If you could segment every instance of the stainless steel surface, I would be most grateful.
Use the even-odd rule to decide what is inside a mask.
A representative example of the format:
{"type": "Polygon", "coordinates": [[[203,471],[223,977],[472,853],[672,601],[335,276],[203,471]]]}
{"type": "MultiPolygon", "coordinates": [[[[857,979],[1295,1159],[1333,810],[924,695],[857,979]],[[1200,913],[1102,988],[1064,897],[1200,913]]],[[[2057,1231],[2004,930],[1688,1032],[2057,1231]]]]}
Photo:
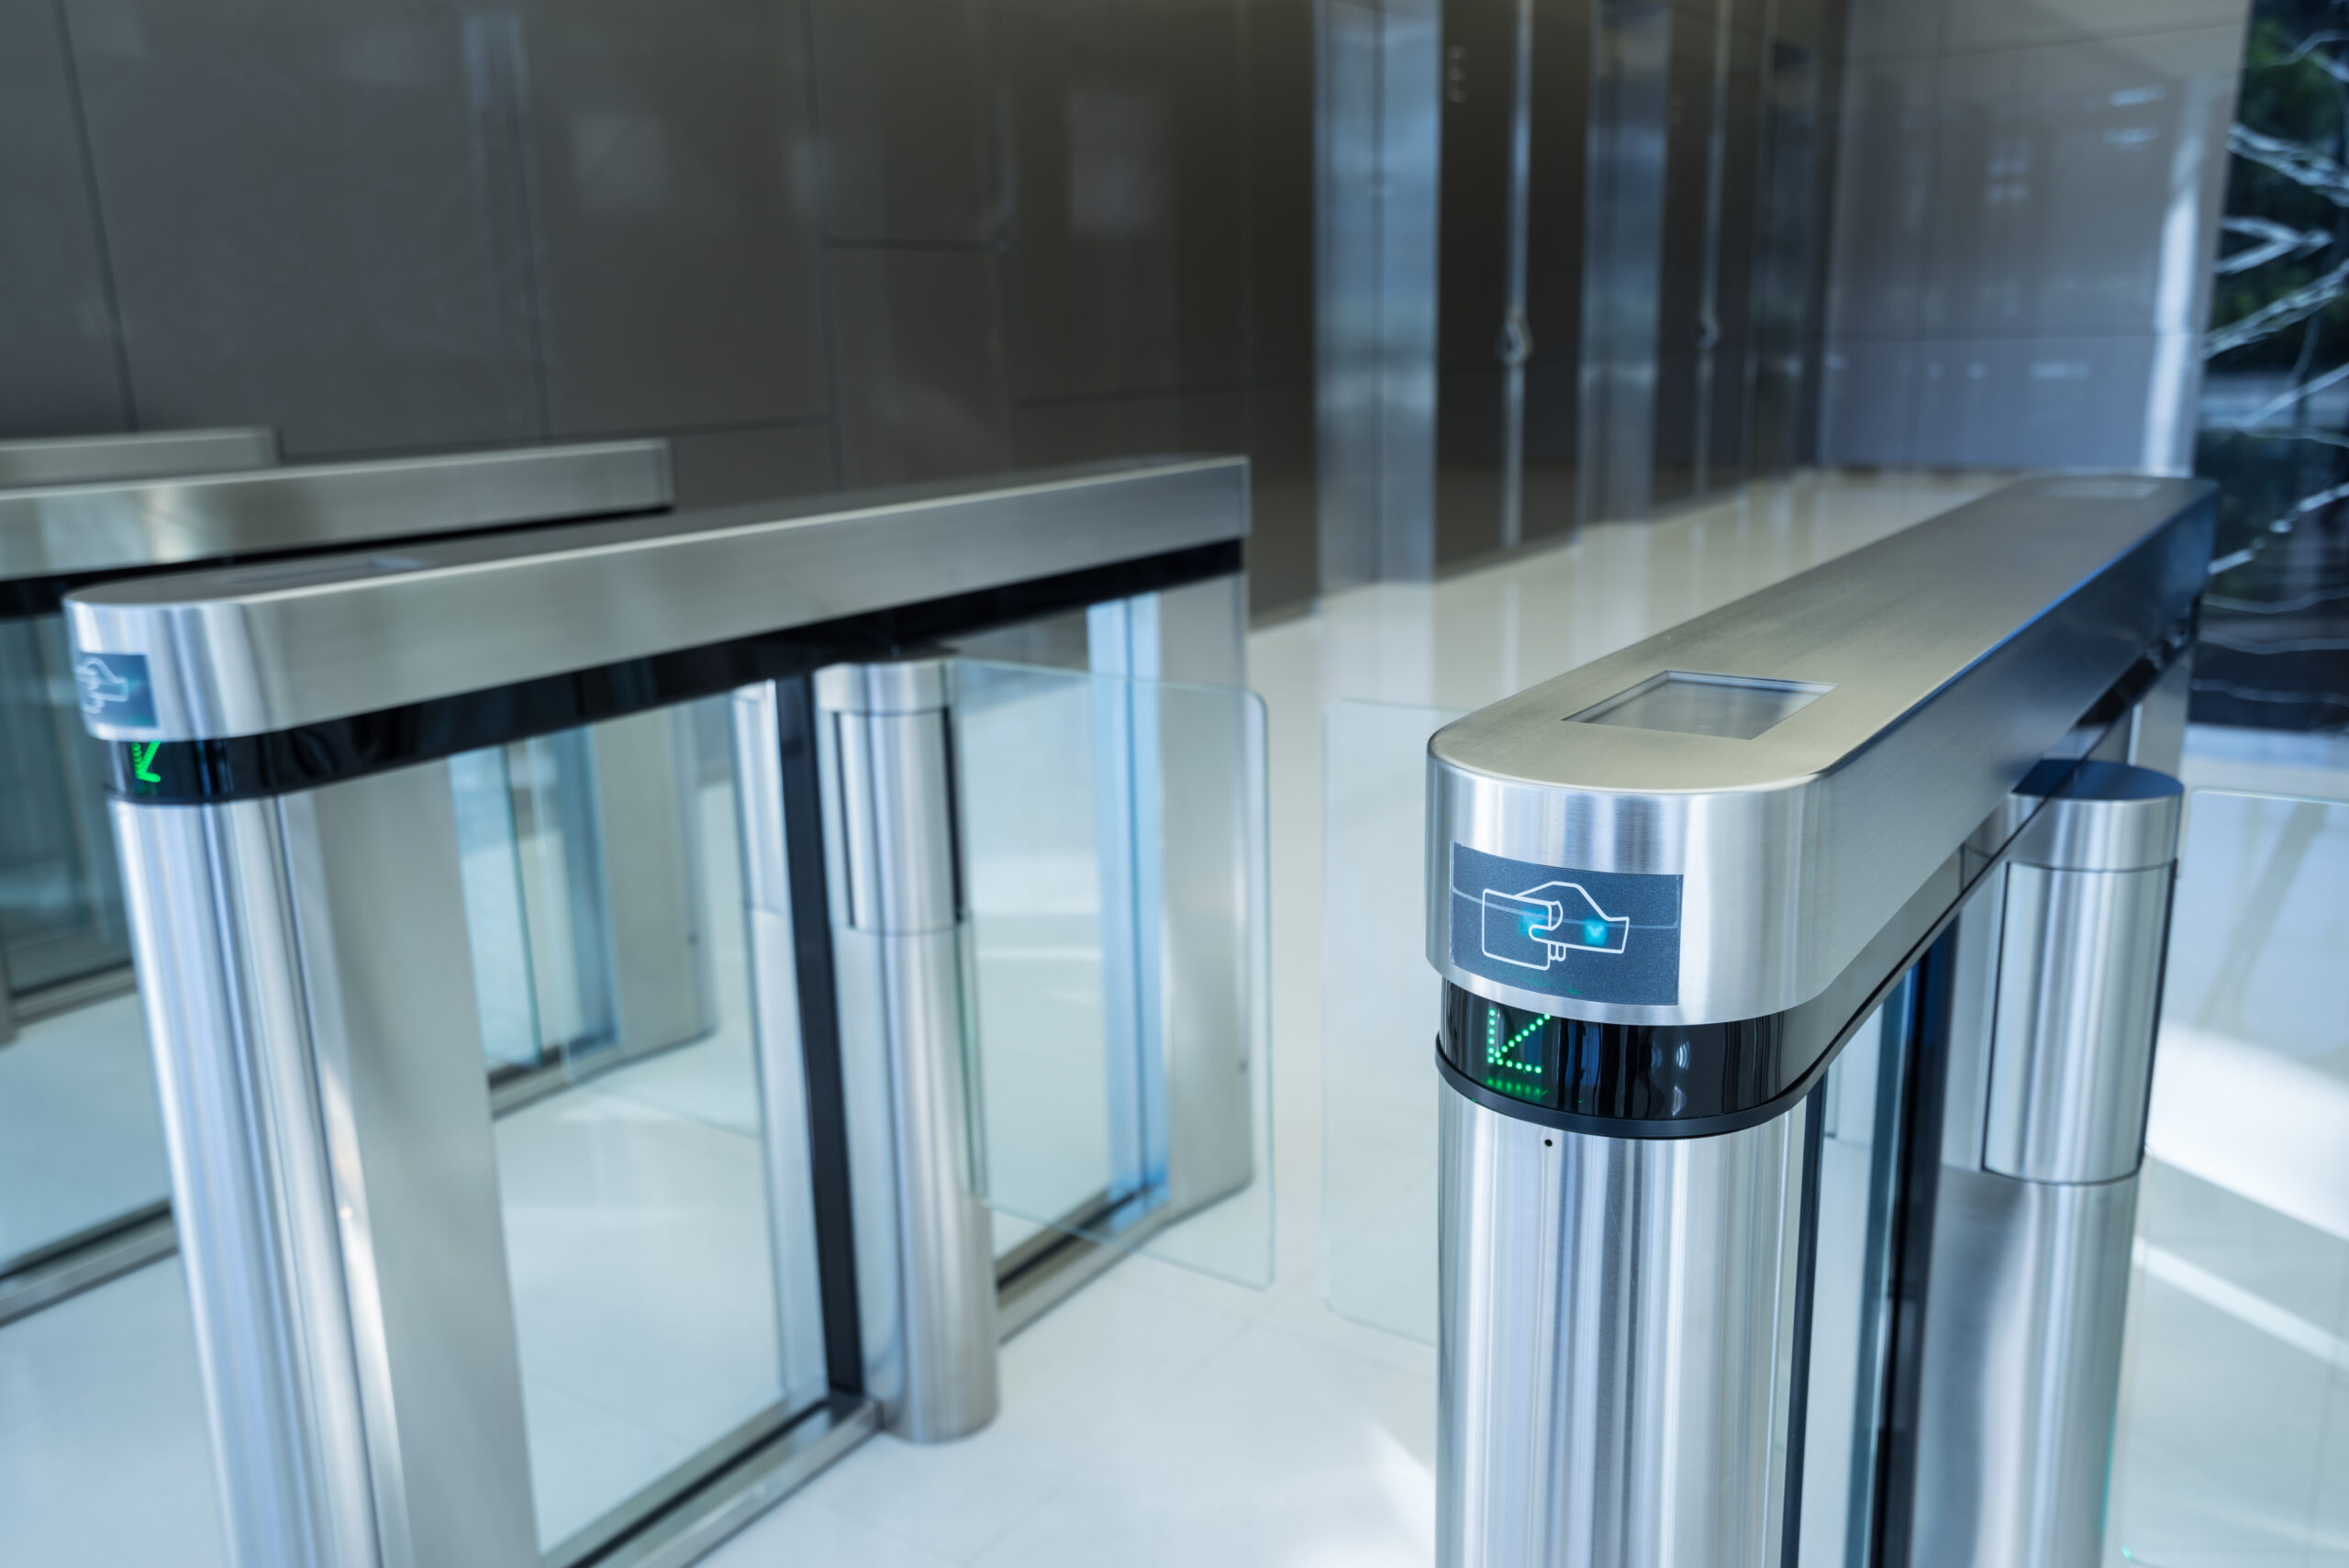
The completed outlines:
{"type": "Polygon", "coordinates": [[[2183,794],[2176,780],[2123,765],[2092,770],[2086,784],[2104,786],[2095,797],[2053,799],[2024,833],[2008,870],[1985,1119],[1984,1169],[2040,1183],[2102,1182],[2133,1174],[2141,1162],[2183,794]]]}
{"type": "Polygon", "coordinates": [[[537,1557],[485,1086],[481,1071],[449,794],[444,771],[428,767],[381,775],[287,800],[202,808],[117,806],[172,1162],[175,1203],[233,1560],[250,1565],[536,1564],[537,1557]],[[455,977],[455,984],[416,986],[415,973],[455,977]]]}
{"type": "Polygon", "coordinates": [[[1982,1161],[1986,1169],[2022,1179],[2051,1182],[2100,1182],[2133,1173],[2140,1161],[2151,1080],[2161,964],[2167,931],[2173,875],[2170,866],[2128,873],[2082,873],[2017,865],[2009,867],[1982,1161]]]}
{"type": "Polygon", "coordinates": [[[813,1172],[807,1132],[808,1112],[784,815],[779,711],[773,684],[738,689],[731,708],[735,795],[742,853],[743,895],[748,913],[753,1042],[763,1121],[770,1245],[774,1262],[783,1405],[795,1410],[822,1396],[827,1386],[826,1348],[818,1283],[813,1172]]]}
{"type": "MultiPolygon", "coordinates": [[[[669,505],[672,494],[666,443],[660,441],[629,441],[273,469],[123,484],[70,485],[0,493],[0,579],[17,580],[175,565],[277,551],[319,550],[454,533],[488,527],[653,510],[669,505]]],[[[298,566],[260,566],[236,573],[253,581],[303,582],[298,566]]]]}
{"type": "MultiPolygon", "coordinates": [[[[2013,846],[2010,858],[2016,864],[2067,873],[2126,873],[2169,865],[2176,859],[2184,810],[2184,788],[2175,777],[2123,762],[2093,761],[2075,773],[2059,794],[2044,801],[2013,846]]],[[[2128,725],[2116,726],[2125,737],[2128,725]]]]}
{"type": "Polygon", "coordinates": [[[1363,582],[1426,579],[1435,569],[1434,505],[1441,8],[1435,0],[1330,0],[1319,11],[1316,384],[1319,584],[1324,591],[1363,582]]]}
{"type": "Polygon", "coordinates": [[[1932,1291],[1925,1317],[1911,1568],[2070,1568],[2100,1562],[2107,1473],[2118,1400],[2136,1181],[2064,1185],[2017,1180],[1981,1171],[1942,1171],[1932,1243],[1932,1291]]]}
{"type": "Polygon", "coordinates": [[[275,433],[265,428],[151,431],[139,433],[0,441],[0,487],[65,485],[267,468],[279,461],[275,433]]]}
{"type": "Polygon", "coordinates": [[[486,1568],[536,1568],[538,1554],[520,1366],[451,792],[446,767],[425,763],[277,800],[306,1016],[340,1223],[337,1253],[346,1283],[379,1546],[386,1568],[462,1562],[486,1568]]]}
{"type": "Polygon", "coordinates": [[[208,807],[115,807],[164,1125],[225,1535],[238,1568],[376,1568],[379,1558],[351,1303],[340,1261],[336,1195],[304,1004],[299,952],[278,814],[267,802],[208,807]]]}
{"type": "Polygon", "coordinates": [[[1593,0],[1593,88],[1588,141],[1577,511],[1582,521],[1642,517],[1648,512],[1654,450],[1669,74],[1673,50],[1673,13],[1661,0],[1593,0]]]}
{"type": "MultiPolygon", "coordinates": [[[[852,1180],[886,1161],[896,1207],[885,1233],[895,1239],[896,1363],[886,1385],[874,1389],[891,1433],[921,1443],[963,1437],[989,1423],[998,1409],[995,1273],[988,1215],[974,1188],[973,1083],[968,1074],[967,939],[957,864],[948,706],[952,664],[942,659],[829,667],[815,676],[828,879],[839,969],[842,1057],[885,1062],[890,1127],[886,1156],[871,1146],[872,1128],[852,1125],[852,1180]]],[[[887,1286],[860,1269],[860,1292],[887,1286]]]]}
{"type": "Polygon", "coordinates": [[[1443,1568],[1551,1568],[1561,1563],[1694,1568],[1779,1562],[1806,1104],[1787,1116],[1723,1138],[1624,1140],[1571,1134],[1494,1112],[1448,1089],[1442,1091],[1437,1562],[1443,1568]]]}
{"type": "Polygon", "coordinates": [[[2181,624],[2201,590],[2211,528],[2209,486],[2184,481],[2093,482],[2027,480],[1485,709],[1441,731],[1431,743],[1429,957],[1454,983],[1505,1004],[1554,1012],[1564,1000],[1458,972],[1450,961],[1452,844],[1547,865],[1683,876],[1677,1005],[1570,1004],[1577,1018],[1659,1024],[1746,1018],[1782,1011],[1818,996],[1950,862],[1955,850],[2135,661],[2181,624]],[[1739,740],[1560,721],[1670,672],[1814,683],[1833,688],[1754,739],[1739,740]]]}
{"type": "Polygon", "coordinates": [[[2048,800],[1961,915],[1952,935],[1947,1084],[1925,1307],[1909,1562],[1913,1568],[2051,1568],[2100,1560],[2106,1480],[2119,1394],[2137,1173],[2141,1162],[2182,795],[2174,779],[2124,764],[2092,762],[2074,774],[2071,794],[2048,800]]]}
{"type": "Polygon", "coordinates": [[[134,731],[94,724],[100,736],[148,739],[253,734],[1207,544],[1246,537],[1247,462],[1228,457],[1108,465],[823,501],[725,509],[549,530],[522,538],[417,545],[398,554],[305,563],[291,580],[272,568],[220,571],[100,585],[73,595],[68,611],[80,651],[144,654],[156,696],[157,728],[134,731]]]}

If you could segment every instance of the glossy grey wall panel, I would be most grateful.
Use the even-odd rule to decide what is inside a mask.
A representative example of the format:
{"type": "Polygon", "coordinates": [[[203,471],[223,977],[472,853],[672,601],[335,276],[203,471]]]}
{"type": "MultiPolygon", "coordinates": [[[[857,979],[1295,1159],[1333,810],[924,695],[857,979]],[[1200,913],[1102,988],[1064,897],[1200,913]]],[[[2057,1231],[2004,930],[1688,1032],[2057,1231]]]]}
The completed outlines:
{"type": "Polygon", "coordinates": [[[1831,337],[1838,365],[1820,421],[1824,459],[1840,462],[2183,469],[2190,457],[2191,423],[2234,91],[2243,49],[2243,0],[2158,0],[2039,6],[2009,0],[1934,7],[1933,28],[1915,28],[1904,0],[1858,0],[1852,28],[1854,50],[1880,57],[1854,66],[1837,215],[1831,337]]]}
{"type": "Polygon", "coordinates": [[[976,241],[997,239],[1012,216],[1000,145],[1005,128],[995,6],[986,0],[900,0],[884,6],[868,0],[810,0],[810,26],[821,96],[829,236],[845,240],[976,241]]]}
{"type": "Polygon", "coordinates": [[[2180,252],[2171,237],[2174,221],[2190,239],[2201,211],[2216,212],[2223,195],[2228,137],[2243,33],[2239,24],[2191,31],[2058,45],[2027,53],[2021,85],[2024,111],[2038,128],[2038,161],[2018,272],[2025,282],[2021,317],[2033,328],[2054,331],[2198,329],[2208,320],[2209,256],[2190,243],[2180,252]]]}
{"type": "Polygon", "coordinates": [[[999,470],[1010,462],[999,317],[998,257],[980,251],[841,249],[830,253],[835,344],[839,360],[842,478],[851,488],[999,470]]]}
{"type": "Polygon", "coordinates": [[[17,435],[94,433],[125,428],[129,416],[118,360],[96,212],[92,204],[69,64],[52,6],[20,3],[0,8],[0,431],[17,435]]]}
{"type": "Polygon", "coordinates": [[[1241,125],[1230,100],[1241,61],[1240,11],[1234,0],[1008,0],[1004,11],[1019,229],[1006,269],[1011,395],[1019,400],[1236,384],[1243,376],[1245,239],[1241,125]]]}
{"type": "Polygon", "coordinates": [[[1913,339],[1856,338],[1831,343],[1824,356],[1820,421],[1820,447],[1830,462],[1902,468],[1915,462],[1912,439],[1924,352],[1913,339]]]}
{"type": "Polygon", "coordinates": [[[1929,212],[1917,299],[1916,324],[1928,334],[2015,330],[2026,281],[2016,270],[2031,217],[2022,199],[2033,183],[2034,139],[2017,115],[2023,61],[2013,50],[1945,58],[1934,62],[1932,106],[1926,125],[1931,142],[1924,188],[1929,212]]]}
{"type": "Polygon", "coordinates": [[[675,434],[668,438],[678,508],[729,505],[758,499],[814,494],[838,488],[830,425],[827,422],[675,434]]]}
{"type": "MultiPolygon", "coordinates": [[[[1923,274],[1928,230],[1933,215],[1932,170],[1935,132],[1934,61],[1856,62],[1849,68],[1840,153],[1840,182],[1835,202],[1835,250],[1831,271],[1830,305],[1839,334],[1860,336],[1921,330],[1923,274]]],[[[1854,32],[1859,33],[1858,17],[1887,8],[1863,0],[1854,12],[1854,32]]]]}
{"type": "Polygon", "coordinates": [[[1442,7],[1443,73],[1440,148],[1439,290],[1436,442],[1435,560],[1440,567],[1490,553],[1501,547],[1507,382],[1499,349],[1510,306],[1512,150],[1518,118],[1517,83],[1520,0],[1446,0],[1442,7]]]}
{"type": "Polygon", "coordinates": [[[545,357],[551,434],[573,436],[821,417],[826,411],[821,332],[815,289],[817,178],[798,7],[769,0],[517,0],[516,27],[540,239],[534,261],[543,292],[545,357]]]}
{"type": "Polygon", "coordinates": [[[1535,0],[1527,245],[1527,310],[1533,350],[1526,373],[1521,524],[1527,540],[1569,532],[1574,528],[1581,365],[1583,272],[1591,59],[1590,0],[1535,0]]]}
{"type": "Polygon", "coordinates": [[[329,9],[287,0],[194,7],[160,0],[67,0],[139,415],[146,426],[273,423],[286,456],[510,441],[541,434],[529,320],[524,217],[511,115],[494,61],[499,21],[447,6],[365,0],[329,9]]]}
{"type": "Polygon", "coordinates": [[[2132,34],[2150,34],[2217,25],[2241,25],[2246,10],[2241,0],[1936,0],[1944,17],[1942,47],[1951,51],[2036,45],[2079,39],[2110,39],[2132,34]]]}
{"type": "MultiPolygon", "coordinates": [[[[696,502],[892,477],[990,473],[1007,462],[1015,406],[1231,396],[1214,438],[1253,452],[1259,487],[1316,483],[1292,419],[1316,384],[1316,0],[27,0],[0,17],[0,434],[233,423],[275,425],[292,459],[657,432],[674,439],[681,492],[696,502]],[[73,82],[87,83],[89,136],[73,120],[73,82]]],[[[1131,409],[1093,419],[1099,456],[1168,448],[1131,409]]],[[[1185,413],[1176,447],[1202,450],[1197,418],[1185,413]]],[[[1262,489],[1266,524],[1295,512],[1262,489]]],[[[1313,529],[1289,553],[1311,561],[1313,529]]]]}
{"type": "Polygon", "coordinates": [[[1308,390],[1314,374],[1314,136],[1312,95],[1304,89],[1314,80],[1314,8],[1311,0],[1248,0],[1242,7],[1246,123],[1242,148],[1247,200],[1249,375],[1253,382],[1308,390]]]}
{"type": "Polygon", "coordinates": [[[1706,261],[1709,240],[1708,183],[1715,120],[1713,106],[1718,28],[1711,6],[1700,14],[1683,3],[1671,9],[1661,242],[1658,264],[1652,502],[1662,506],[1693,495],[1697,480],[1698,378],[1706,261]]]}

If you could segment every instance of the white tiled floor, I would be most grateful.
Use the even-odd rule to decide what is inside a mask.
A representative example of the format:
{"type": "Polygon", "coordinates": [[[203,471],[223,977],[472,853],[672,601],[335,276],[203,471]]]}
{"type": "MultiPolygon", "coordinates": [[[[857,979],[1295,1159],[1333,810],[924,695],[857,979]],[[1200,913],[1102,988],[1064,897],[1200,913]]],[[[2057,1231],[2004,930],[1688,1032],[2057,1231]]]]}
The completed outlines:
{"type": "MultiPolygon", "coordinates": [[[[1954,503],[1969,487],[1896,479],[1787,487],[1645,527],[1597,528],[1580,545],[1424,587],[1359,590],[1251,639],[1252,678],[1271,711],[1276,1261],[1273,1285],[1255,1291],[1141,1258],[1122,1263],[1005,1347],[1003,1416],[975,1438],[927,1450],[877,1438],[763,1518],[709,1559],[722,1568],[1116,1563],[1290,1568],[1427,1563],[1432,1555],[1434,1358],[1422,1342],[1433,1213],[1420,1163],[1429,1125],[1401,1073],[1425,1084],[1426,1023],[1415,910],[1386,907],[1382,854],[1417,857],[1417,822],[1398,821],[1386,773],[1398,752],[1413,767],[1420,717],[1404,712],[1330,781],[1342,866],[1324,867],[1324,709],[1341,700],[1458,709],[1481,705],[1954,503]],[[1325,955],[1333,989],[1397,988],[1393,1021],[1323,1041],[1325,955]],[[1323,1265],[1325,1222],[1364,1251],[1341,1287],[1323,1265]],[[1325,1066],[1370,1090],[1323,1103],[1325,1066]],[[1324,889],[1343,887],[1355,907],[1323,921],[1324,889]]],[[[2164,1166],[2148,1181],[2148,1248],[2132,1348],[2132,1441],[2121,1455],[2118,1517],[2155,1564],[2349,1564],[2348,1267],[2332,1233],[2202,1176],[2164,1166]]],[[[46,1564],[206,1563],[217,1552],[177,1272],[167,1263],[0,1332],[0,1557],[46,1564]]],[[[704,1086],[680,1083],[638,1095],[705,1124],[704,1086]]]]}

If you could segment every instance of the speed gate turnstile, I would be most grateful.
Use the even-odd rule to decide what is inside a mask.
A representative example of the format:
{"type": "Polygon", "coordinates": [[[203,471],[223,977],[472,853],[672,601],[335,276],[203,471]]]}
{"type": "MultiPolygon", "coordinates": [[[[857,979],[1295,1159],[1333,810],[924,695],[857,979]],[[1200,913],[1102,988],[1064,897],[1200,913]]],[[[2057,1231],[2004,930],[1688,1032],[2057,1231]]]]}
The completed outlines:
{"type": "MultiPolygon", "coordinates": [[[[239,561],[260,580],[298,581],[301,559],[319,552],[665,509],[673,497],[666,442],[624,441],[280,468],[273,436],[266,429],[170,432],[0,445],[0,1138],[28,1135],[57,1153],[36,1189],[0,1193],[0,1322],[42,1307],[170,1251],[173,1235],[135,1010],[116,1003],[131,985],[130,953],[98,745],[83,733],[81,716],[141,708],[146,693],[104,660],[75,662],[69,651],[60,602],[73,586],[239,561]]],[[[599,760],[616,785],[631,772],[616,757],[599,760]]]]}
{"type": "MultiPolygon", "coordinates": [[[[68,606],[79,651],[139,666],[153,701],[142,725],[94,717],[107,751],[231,1550],[239,1566],[682,1562],[699,1553],[879,1425],[917,1441],[960,1437],[996,1414],[996,1265],[973,1169],[967,849],[953,796],[956,640],[1058,616],[1119,627],[1120,659],[1166,673],[1238,681],[1244,619],[1245,461],[1174,459],[609,523],[328,562],[283,584],[218,572],[85,590],[68,606]],[[764,1237],[737,1245],[771,1260],[773,1403],[573,1530],[548,1538],[518,1312],[526,1287],[501,1213],[501,1147],[482,1069],[467,863],[451,806],[452,760],[716,703],[728,737],[762,1166],[764,1237]]],[[[1174,1121],[1249,1116],[1233,1019],[1166,1030],[1155,1214],[1204,1205],[1250,1180],[1249,1144],[1174,1121]]],[[[1153,962],[1214,990],[1240,901],[1221,893],[1155,927],[1153,962]]],[[[1194,727],[1180,743],[1241,769],[1241,739],[1194,727]]],[[[1208,787],[1179,805],[1239,819],[1245,792],[1208,787]]],[[[646,1093],[707,1095],[707,1082],[676,1080],[646,1093]]]]}
{"type": "Polygon", "coordinates": [[[1468,717],[1430,743],[1429,954],[1442,978],[1439,1561],[1446,1568],[1830,1563],[2076,1564],[2097,1560],[2179,799],[2175,768],[2191,632],[2213,537],[2211,485],[2104,477],[2022,482],[1468,717]]]}

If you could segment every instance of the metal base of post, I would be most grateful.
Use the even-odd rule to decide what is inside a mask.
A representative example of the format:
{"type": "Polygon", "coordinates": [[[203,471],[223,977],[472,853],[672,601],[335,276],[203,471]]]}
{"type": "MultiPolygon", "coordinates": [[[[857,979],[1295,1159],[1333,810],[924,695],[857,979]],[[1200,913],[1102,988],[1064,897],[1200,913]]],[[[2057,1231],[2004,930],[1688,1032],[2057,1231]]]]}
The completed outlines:
{"type": "Polygon", "coordinates": [[[1747,1130],[1709,1139],[1621,1139],[1575,1134],[1490,1110],[1445,1085],[1441,1090],[1438,1562],[1442,1568],[1546,1568],[1580,1563],[1687,1568],[1774,1562],[1783,1530],[1787,1426],[1792,1379],[1806,1102],[1789,1114],[1747,1130]]]}

